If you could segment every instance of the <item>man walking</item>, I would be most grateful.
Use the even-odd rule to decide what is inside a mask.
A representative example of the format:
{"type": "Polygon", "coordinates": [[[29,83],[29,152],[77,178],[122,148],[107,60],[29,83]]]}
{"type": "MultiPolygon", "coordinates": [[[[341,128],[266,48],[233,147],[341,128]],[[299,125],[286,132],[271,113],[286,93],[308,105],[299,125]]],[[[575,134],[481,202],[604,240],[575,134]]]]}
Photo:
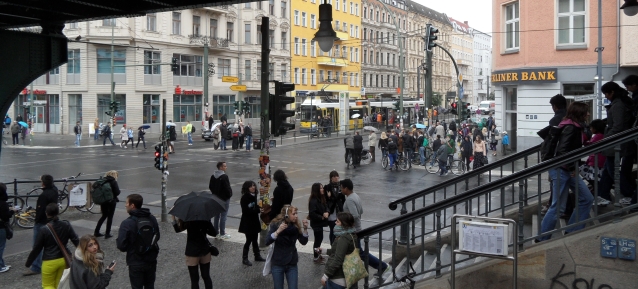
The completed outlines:
{"type": "Polygon", "coordinates": [[[190,121],[187,121],[186,130],[187,131],[188,145],[191,146],[193,145],[192,134],[193,125],[192,125],[190,121]]]}
{"type": "Polygon", "coordinates": [[[105,125],[102,131],[102,134],[104,138],[103,141],[103,147],[106,143],[106,139],[108,138],[113,146],[115,145],[112,138],[111,128],[111,124],[109,121],[106,126],[105,125]]]}
{"type": "Polygon", "coordinates": [[[220,126],[221,139],[220,146],[220,150],[227,150],[226,145],[226,141],[228,130],[227,124],[224,120],[220,126]]]}
{"type": "MultiPolygon", "coordinates": [[[[33,230],[33,242],[35,245],[40,229],[48,224],[48,220],[46,214],[46,206],[51,203],[58,204],[58,190],[55,186],[53,177],[50,175],[41,175],[41,185],[43,189],[42,193],[38,196],[35,209],[36,213],[33,230]]],[[[32,264],[30,268],[23,276],[27,276],[40,274],[42,269],[42,252],[40,252],[38,256],[32,264]]]]}
{"type": "Polygon", "coordinates": [[[369,149],[371,156],[371,162],[375,162],[375,147],[376,147],[378,143],[378,139],[376,133],[373,131],[371,131],[368,140],[369,149]]]}
{"type": "Polygon", "coordinates": [[[76,138],[75,145],[76,147],[80,147],[80,143],[82,134],[82,131],[81,126],[79,121],[77,121],[76,124],[75,128],[74,126],[74,131],[76,138]]]}
{"type": "MultiPolygon", "coordinates": [[[[346,197],[346,199],[343,207],[343,211],[349,213],[353,216],[355,221],[354,226],[357,231],[361,231],[361,216],[363,212],[361,201],[358,195],[353,192],[353,182],[349,179],[345,179],[340,181],[341,191],[346,197]]],[[[369,265],[377,270],[380,275],[382,274],[381,272],[385,273],[390,270],[391,270],[391,266],[384,262],[380,261],[377,257],[373,255],[368,253],[368,257],[367,255],[369,265]]],[[[356,243],[358,249],[359,249],[361,258],[365,261],[365,252],[361,249],[360,238],[356,243]]]]}
{"type": "Polygon", "coordinates": [[[346,163],[348,163],[348,155],[350,152],[352,159],[353,157],[352,163],[353,161],[353,167],[355,163],[354,160],[354,143],[353,136],[348,133],[346,133],[346,137],[344,138],[345,156],[346,163]]]}
{"type": "Polygon", "coordinates": [[[360,136],[359,131],[355,131],[355,135],[353,138],[354,148],[353,159],[353,163],[358,166],[360,166],[361,156],[362,151],[363,147],[363,139],[361,135],[360,136]]]}
{"type": "Polygon", "coordinates": [[[10,129],[11,130],[13,145],[19,144],[19,137],[18,139],[19,134],[21,131],[21,126],[22,125],[18,124],[18,121],[14,121],[14,122],[10,129]]]}
{"type": "Polygon", "coordinates": [[[132,194],[127,196],[125,207],[130,216],[121,223],[116,241],[118,250],[126,253],[126,262],[129,269],[129,277],[132,289],[153,289],[156,277],[157,258],[159,251],[159,247],[156,242],[160,239],[160,230],[156,219],[147,208],[142,208],[143,202],[143,197],[138,194],[132,194]]]}
{"type": "Polygon", "coordinates": [[[216,164],[217,170],[211,176],[209,183],[209,189],[211,193],[215,195],[221,199],[225,202],[226,211],[214,217],[213,224],[215,228],[219,228],[219,234],[218,238],[223,239],[230,239],[231,236],[225,232],[225,225],[227,217],[227,213],[232,195],[232,188],[231,188],[228,176],[225,174],[227,167],[226,162],[221,161],[216,164]]]}

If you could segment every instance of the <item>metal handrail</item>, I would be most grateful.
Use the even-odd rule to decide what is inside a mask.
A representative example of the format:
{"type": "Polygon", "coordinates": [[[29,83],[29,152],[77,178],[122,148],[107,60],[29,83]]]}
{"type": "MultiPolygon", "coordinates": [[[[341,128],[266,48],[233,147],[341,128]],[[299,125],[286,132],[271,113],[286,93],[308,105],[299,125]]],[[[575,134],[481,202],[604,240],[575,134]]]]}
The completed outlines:
{"type": "Polygon", "coordinates": [[[446,182],[440,183],[394,201],[390,202],[388,206],[392,210],[396,210],[399,203],[400,204],[404,204],[408,202],[428,195],[444,188],[451,186],[456,183],[460,183],[505,165],[519,160],[536,153],[540,150],[540,145],[537,145],[520,152],[518,152],[505,158],[466,173],[455,177],[446,182]]]}

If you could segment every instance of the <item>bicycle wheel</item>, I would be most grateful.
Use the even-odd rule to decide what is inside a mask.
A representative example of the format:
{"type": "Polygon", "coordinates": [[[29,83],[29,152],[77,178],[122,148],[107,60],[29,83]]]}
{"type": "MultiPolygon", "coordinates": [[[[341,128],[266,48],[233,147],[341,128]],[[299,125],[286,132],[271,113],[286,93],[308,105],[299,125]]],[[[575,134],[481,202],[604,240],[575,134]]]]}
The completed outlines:
{"type": "Polygon", "coordinates": [[[401,170],[406,171],[410,168],[409,165],[409,160],[406,158],[402,156],[402,158],[401,156],[398,162],[399,166],[399,167],[401,170]]]}
{"type": "MultiPolygon", "coordinates": [[[[9,197],[9,201],[6,202],[9,204],[10,208],[17,207],[21,208],[20,209],[24,208],[25,204],[25,202],[22,198],[18,197],[9,197]]],[[[12,228],[13,227],[14,227],[16,222],[16,218],[14,213],[10,218],[8,222],[12,228]]]]}
{"type": "Polygon", "coordinates": [[[29,228],[33,228],[35,223],[35,211],[36,210],[32,209],[25,212],[26,211],[21,211],[16,218],[16,222],[19,227],[29,229],[29,228]]]}
{"type": "Polygon", "coordinates": [[[70,200],[68,193],[69,192],[63,191],[62,191],[58,193],[58,204],[60,211],[59,213],[61,214],[65,212],[69,206],[70,200]]]}
{"type": "MultiPolygon", "coordinates": [[[[29,206],[35,208],[37,205],[37,198],[42,194],[43,190],[43,188],[35,188],[28,193],[27,194],[28,196],[26,200],[27,206],[29,206]]],[[[59,210],[60,210],[59,214],[61,214],[66,211],[69,205],[69,200],[68,195],[65,191],[62,191],[58,192],[58,202],[59,210]]]]}
{"type": "Polygon", "coordinates": [[[438,173],[440,169],[439,166],[439,161],[436,159],[432,161],[426,163],[426,170],[430,173],[435,174],[433,173],[438,173]]]}
{"type": "Polygon", "coordinates": [[[353,161],[352,154],[350,153],[348,153],[346,157],[346,161],[347,167],[348,168],[353,165],[353,161]]]}
{"type": "Polygon", "coordinates": [[[43,190],[42,188],[35,188],[33,189],[27,193],[27,197],[25,199],[25,205],[26,206],[21,209],[26,209],[26,207],[30,207],[35,208],[37,205],[37,201],[38,197],[42,194],[43,190]]]}
{"type": "Polygon", "coordinates": [[[387,168],[389,164],[389,159],[387,155],[383,155],[381,164],[384,169],[388,169],[387,168]]]}
{"type": "Polygon", "coordinates": [[[451,169],[452,173],[455,175],[461,175],[465,173],[465,164],[460,160],[455,160],[452,162],[451,169]]]}
{"type": "Polygon", "coordinates": [[[372,156],[370,152],[368,152],[365,156],[361,158],[361,163],[366,165],[370,164],[372,160],[372,156]]]}
{"type": "Polygon", "coordinates": [[[432,148],[428,147],[426,147],[424,155],[426,160],[430,159],[431,158],[433,153],[432,148]]]}
{"type": "Polygon", "coordinates": [[[87,203],[88,207],[86,207],[89,212],[93,214],[100,214],[101,212],[101,208],[100,206],[95,204],[92,200],[88,200],[87,203]]]}

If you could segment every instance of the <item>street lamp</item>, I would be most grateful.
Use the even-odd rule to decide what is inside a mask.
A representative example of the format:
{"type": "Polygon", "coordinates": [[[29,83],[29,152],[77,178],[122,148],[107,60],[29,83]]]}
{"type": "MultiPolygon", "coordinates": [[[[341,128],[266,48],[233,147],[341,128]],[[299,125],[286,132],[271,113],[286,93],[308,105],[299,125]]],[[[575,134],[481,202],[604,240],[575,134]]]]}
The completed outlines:
{"type": "Polygon", "coordinates": [[[625,3],[619,8],[622,9],[623,9],[625,15],[630,16],[636,16],[634,15],[638,14],[638,0],[625,0],[625,3]]]}
{"type": "Polygon", "coordinates": [[[324,3],[319,6],[319,30],[315,34],[313,41],[317,41],[322,52],[329,52],[332,48],[335,40],[339,40],[336,35],[336,33],[332,27],[332,5],[324,3]]]}

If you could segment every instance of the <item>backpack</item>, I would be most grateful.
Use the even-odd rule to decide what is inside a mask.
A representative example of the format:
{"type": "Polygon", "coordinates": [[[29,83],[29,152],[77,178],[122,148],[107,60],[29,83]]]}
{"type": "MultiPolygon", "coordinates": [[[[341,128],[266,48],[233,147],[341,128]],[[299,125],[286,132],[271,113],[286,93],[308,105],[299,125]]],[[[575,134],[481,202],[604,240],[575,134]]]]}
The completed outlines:
{"type": "Polygon", "coordinates": [[[194,133],[196,130],[197,129],[193,126],[192,125],[191,132],[192,133],[194,133]]]}
{"type": "Polygon", "coordinates": [[[556,149],[558,145],[564,127],[553,126],[549,126],[538,132],[539,136],[545,136],[544,140],[541,144],[540,153],[541,157],[541,161],[545,161],[553,158],[556,154],[556,149]]]}
{"type": "Polygon", "coordinates": [[[140,217],[132,216],[131,218],[136,221],[137,226],[135,242],[134,241],[135,254],[142,255],[147,253],[158,247],[157,243],[159,238],[158,236],[159,232],[157,232],[151,219],[147,217],[140,217]]]}
{"type": "Polygon", "coordinates": [[[91,192],[91,196],[94,203],[100,205],[108,202],[114,199],[114,198],[111,186],[107,179],[101,177],[100,179],[93,183],[91,192]]]}
{"type": "Polygon", "coordinates": [[[428,147],[429,145],[429,141],[427,137],[424,137],[424,139],[422,145],[424,147],[428,147]]]}

